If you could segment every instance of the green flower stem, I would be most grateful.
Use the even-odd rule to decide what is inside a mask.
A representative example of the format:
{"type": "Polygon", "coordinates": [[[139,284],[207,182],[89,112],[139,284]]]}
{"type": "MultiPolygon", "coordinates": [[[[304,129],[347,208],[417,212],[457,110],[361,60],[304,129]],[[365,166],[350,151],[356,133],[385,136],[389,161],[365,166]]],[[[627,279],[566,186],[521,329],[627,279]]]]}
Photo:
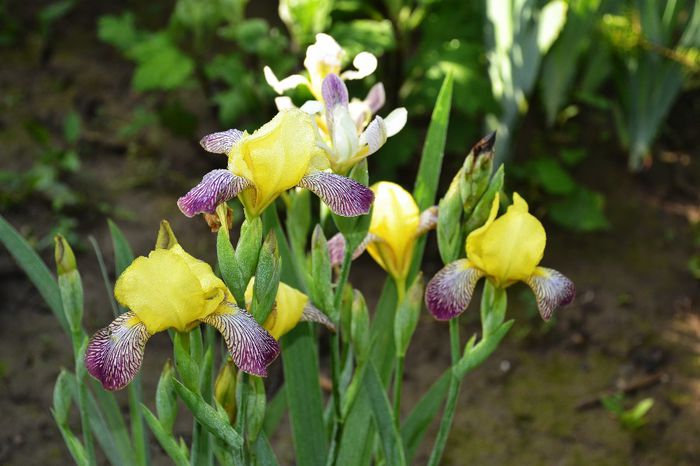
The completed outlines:
{"type": "MultiPolygon", "coordinates": [[[[405,356],[397,354],[396,355],[395,371],[393,389],[393,405],[394,419],[398,428],[400,428],[400,411],[402,387],[404,367],[405,356]]],[[[397,293],[397,309],[401,304],[405,296],[406,284],[405,278],[402,279],[396,278],[394,280],[396,285],[397,293]]]]}
{"type": "Polygon", "coordinates": [[[87,343],[87,338],[82,331],[80,336],[73,334],[74,346],[76,374],[79,388],[78,391],[78,406],[80,411],[81,425],[88,463],[91,466],[97,464],[94,443],[87,405],[88,401],[88,396],[86,376],[86,372],[84,362],[84,353],[87,343]]]}
{"type": "MultiPolygon", "coordinates": [[[[448,438],[455,413],[458,396],[461,386],[461,379],[455,374],[453,369],[451,375],[447,398],[437,437],[428,462],[428,466],[437,466],[440,462],[448,438]]],[[[453,367],[459,361],[460,355],[460,348],[459,327],[458,316],[449,321],[451,355],[453,367]]]]}
{"type": "MultiPolygon", "coordinates": [[[[331,352],[332,395],[335,418],[333,428],[333,435],[331,439],[331,444],[329,452],[329,462],[334,463],[338,445],[342,436],[343,413],[340,390],[340,374],[341,370],[340,355],[340,340],[339,335],[336,331],[330,338],[331,352]]],[[[352,259],[352,249],[348,247],[345,251],[338,281],[336,285],[334,300],[334,308],[336,311],[336,315],[340,316],[343,290],[348,280],[352,259]]]]}

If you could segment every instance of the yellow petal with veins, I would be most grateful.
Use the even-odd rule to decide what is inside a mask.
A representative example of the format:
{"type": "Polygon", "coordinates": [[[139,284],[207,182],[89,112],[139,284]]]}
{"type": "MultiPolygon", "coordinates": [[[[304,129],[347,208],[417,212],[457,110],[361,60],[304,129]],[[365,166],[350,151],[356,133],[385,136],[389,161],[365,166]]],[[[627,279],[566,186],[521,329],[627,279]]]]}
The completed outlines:
{"type": "Polygon", "coordinates": [[[369,233],[379,240],[368,243],[367,250],[376,262],[392,276],[399,279],[405,278],[409,269],[418,230],[420,213],[417,205],[411,194],[395,183],[387,182],[379,182],[372,186],[372,190],[375,194],[375,198],[369,233]]]}
{"type": "Polygon", "coordinates": [[[538,219],[529,213],[527,203],[515,192],[513,198],[513,203],[501,217],[495,218],[498,208],[498,197],[495,198],[489,218],[483,226],[470,234],[467,240],[466,246],[468,259],[478,268],[491,278],[500,286],[507,286],[516,281],[525,281],[530,277],[541,260],[544,252],[546,241],[546,232],[538,219]]]}
{"type": "MultiPolygon", "coordinates": [[[[302,317],[304,308],[309,300],[305,294],[284,283],[280,282],[272,310],[262,326],[277,340],[290,331],[295,327],[302,317]]],[[[252,302],[255,277],[253,277],[247,287],[245,294],[245,299],[248,304],[252,302]]]]}

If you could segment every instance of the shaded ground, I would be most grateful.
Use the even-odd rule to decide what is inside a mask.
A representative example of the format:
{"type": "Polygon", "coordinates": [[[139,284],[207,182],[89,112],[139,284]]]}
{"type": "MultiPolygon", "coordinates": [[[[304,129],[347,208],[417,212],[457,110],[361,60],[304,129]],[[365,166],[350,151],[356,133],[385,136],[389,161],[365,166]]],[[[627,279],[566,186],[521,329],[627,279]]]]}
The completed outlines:
{"type": "MultiPolygon", "coordinates": [[[[604,122],[586,121],[587,145],[595,154],[576,177],[605,193],[613,229],[604,233],[578,235],[546,225],[550,238],[544,264],[562,270],[576,282],[579,294],[574,304],[560,314],[552,327],[544,327],[520,298],[525,290],[515,287],[508,293],[516,326],[492,359],[464,380],[459,409],[445,455],[445,464],[666,465],[700,464],[700,286],[688,273],[685,265],[694,247],[686,216],[697,215],[700,172],[696,127],[699,98],[693,95],[673,112],[671,126],[675,132],[663,136],[659,148],[692,148],[690,165],[658,163],[649,174],[633,177],[626,173],[622,156],[609,141],[606,146],[595,138],[604,122]],[[647,427],[629,433],[600,405],[576,409],[583,401],[651,377],[656,381],[626,395],[626,407],[645,397],[655,399],[647,427]]],[[[0,169],[29,167],[34,147],[22,124],[31,117],[56,130],[68,108],[76,107],[83,115],[86,134],[81,144],[82,168],[71,180],[94,199],[108,201],[137,254],[150,250],[160,218],[168,218],[183,244],[196,256],[211,259],[215,243],[203,222],[185,219],[176,209],[174,200],[219,159],[203,155],[195,140],[183,141],[156,127],[133,143],[113,137],[134,107],[148,100],[129,92],[130,69],[110,49],[95,42],[91,19],[56,41],[50,59],[40,66],[41,48],[31,36],[21,47],[1,50],[0,86],[5,94],[0,115],[0,169]]],[[[71,367],[71,347],[44,304],[4,250],[0,251],[0,408],[5,420],[0,426],[0,463],[10,465],[63,464],[71,462],[49,412],[52,388],[60,366],[71,367]]],[[[405,404],[409,408],[445,367],[449,358],[447,327],[424,314],[406,363],[405,404]]],[[[87,292],[85,325],[90,332],[107,323],[111,313],[94,257],[89,251],[78,255],[87,292]]],[[[23,207],[2,213],[29,237],[42,238],[57,220],[41,199],[32,199],[23,207]]],[[[158,335],[149,343],[144,365],[144,393],[153,393],[157,376],[171,349],[166,337],[158,335]]],[[[111,267],[111,249],[103,213],[81,212],[81,235],[95,234],[111,267]]],[[[366,257],[358,262],[351,279],[370,297],[378,295],[381,273],[366,257]]],[[[216,127],[202,98],[195,91],[182,93],[188,108],[200,118],[199,135],[216,127]]],[[[281,460],[287,464],[289,438],[282,433],[274,440],[281,460]]],[[[463,319],[465,335],[478,329],[474,311],[463,319]]],[[[435,253],[424,268],[429,275],[439,267],[435,253]]],[[[154,443],[157,464],[168,464],[154,443]]],[[[186,433],[188,421],[181,415],[181,430],[186,433]]],[[[415,463],[425,463],[426,451],[415,463]]]]}

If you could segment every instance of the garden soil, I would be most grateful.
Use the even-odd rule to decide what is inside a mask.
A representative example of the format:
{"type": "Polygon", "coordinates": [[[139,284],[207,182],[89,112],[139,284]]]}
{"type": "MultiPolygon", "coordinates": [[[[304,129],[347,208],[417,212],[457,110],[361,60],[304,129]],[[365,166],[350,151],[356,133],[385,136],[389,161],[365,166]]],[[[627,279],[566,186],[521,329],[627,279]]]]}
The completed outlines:
{"type": "MultiPolygon", "coordinates": [[[[700,221],[700,136],[697,131],[700,97],[696,92],[677,104],[654,152],[658,159],[646,173],[630,175],[607,119],[584,111],[573,123],[581,129],[577,140],[590,154],[575,174],[577,180],[605,194],[611,229],[595,233],[573,233],[546,222],[548,245],[543,264],[564,272],[577,284],[577,299],[545,326],[534,311],[526,287],[509,288],[509,316],[517,321],[501,347],[463,382],[457,414],[445,453],[445,465],[698,465],[700,460],[700,284],[686,267],[691,255],[700,251],[689,224],[700,221]],[[626,409],[647,398],[655,400],[644,426],[629,431],[599,402],[602,396],[623,392],[626,409]]],[[[86,292],[84,327],[91,333],[111,321],[110,304],[87,235],[93,235],[102,249],[109,269],[113,271],[112,249],[105,218],[114,217],[138,254],[146,254],[153,245],[159,220],[168,218],[183,245],[194,255],[213,261],[214,237],[200,219],[187,219],[178,212],[174,201],[209,169],[223,166],[225,159],[204,153],[196,144],[197,136],[218,128],[213,112],[195,89],[184,90],[176,96],[200,123],[190,139],[179,138],[158,125],[149,127],[129,140],[117,134],[138,107],[147,108],[168,98],[135,94],[130,89],[131,66],[94,37],[94,18],[78,19],[74,28],[47,44],[37,35],[28,34],[17,47],[1,49],[0,90],[0,170],[26,170],[41,151],[25,129],[30,121],[46,126],[58,145],[62,122],[68,108],[76,108],[83,118],[79,171],[67,179],[89,202],[66,212],[77,219],[78,259],[86,292]]],[[[71,460],[51,416],[52,388],[61,367],[72,368],[71,344],[40,297],[6,251],[0,249],[0,464],[14,466],[70,464],[71,460]]],[[[449,364],[448,328],[424,312],[406,361],[403,409],[408,410],[449,364]]],[[[35,241],[44,238],[59,219],[44,196],[31,196],[22,203],[2,212],[15,227],[35,241]]],[[[152,407],[155,384],[172,348],[166,334],[158,334],[149,342],[142,371],[147,404],[152,407]]],[[[366,256],[356,262],[350,279],[372,302],[377,299],[384,275],[366,256]]],[[[529,156],[529,141],[538,137],[557,147],[557,132],[545,136],[535,116],[525,121],[518,144],[518,158],[529,156]]],[[[272,440],[282,464],[294,464],[287,420],[272,440]]],[[[474,304],[462,318],[463,340],[479,330],[474,304]]],[[[432,236],[424,270],[430,277],[440,266],[432,236]]],[[[434,424],[414,464],[424,464],[437,428],[434,424]]],[[[186,439],[192,423],[182,409],[175,430],[186,439]]],[[[155,465],[170,464],[154,439],[150,439],[155,465]]],[[[272,388],[280,385],[281,365],[277,362],[270,378],[272,388]]],[[[463,154],[448,155],[448,165],[457,166],[463,154]]],[[[41,253],[48,264],[52,263],[51,243],[41,253]]],[[[125,392],[117,395],[126,411],[125,392]]],[[[536,215],[547,213],[531,202],[536,215]]]]}

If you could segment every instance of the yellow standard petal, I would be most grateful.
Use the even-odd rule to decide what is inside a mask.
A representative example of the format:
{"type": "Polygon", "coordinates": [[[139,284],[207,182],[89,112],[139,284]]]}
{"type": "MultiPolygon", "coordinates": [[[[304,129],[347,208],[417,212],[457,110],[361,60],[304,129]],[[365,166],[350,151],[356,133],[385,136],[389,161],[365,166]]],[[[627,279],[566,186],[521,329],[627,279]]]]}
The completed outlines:
{"type": "Polygon", "coordinates": [[[379,182],[372,186],[372,190],[375,194],[374,206],[369,231],[376,239],[368,244],[367,249],[374,260],[394,278],[403,279],[408,273],[418,230],[420,213],[417,205],[411,194],[395,183],[387,182],[379,182]]]}
{"type": "Polygon", "coordinates": [[[495,198],[489,218],[483,226],[470,234],[466,243],[467,257],[473,264],[496,282],[500,286],[507,286],[516,281],[525,281],[530,277],[541,260],[543,255],[546,242],[546,232],[538,219],[529,213],[527,203],[515,192],[513,198],[513,203],[501,217],[495,219],[498,208],[498,197],[495,198]]]}
{"type": "Polygon", "coordinates": [[[177,245],[169,249],[157,249],[151,252],[148,257],[139,257],[122,273],[115,286],[115,296],[120,303],[131,310],[144,324],[151,334],[170,328],[184,331],[194,323],[214,312],[230,293],[221,280],[216,277],[209,265],[194,258],[177,245]]]}
{"type": "MultiPolygon", "coordinates": [[[[294,328],[301,319],[305,307],[309,300],[307,295],[280,281],[273,308],[262,326],[277,340],[294,328]]],[[[249,283],[246,290],[245,297],[248,304],[252,301],[255,276],[249,283]]]]}
{"type": "Polygon", "coordinates": [[[239,143],[234,146],[229,154],[229,168],[233,174],[251,180],[253,187],[242,192],[239,196],[250,215],[258,215],[283,192],[297,185],[310,168],[321,169],[326,167],[319,167],[319,160],[324,161],[321,149],[317,145],[317,134],[310,116],[299,109],[290,109],[281,112],[251,135],[245,135],[239,143]]]}

